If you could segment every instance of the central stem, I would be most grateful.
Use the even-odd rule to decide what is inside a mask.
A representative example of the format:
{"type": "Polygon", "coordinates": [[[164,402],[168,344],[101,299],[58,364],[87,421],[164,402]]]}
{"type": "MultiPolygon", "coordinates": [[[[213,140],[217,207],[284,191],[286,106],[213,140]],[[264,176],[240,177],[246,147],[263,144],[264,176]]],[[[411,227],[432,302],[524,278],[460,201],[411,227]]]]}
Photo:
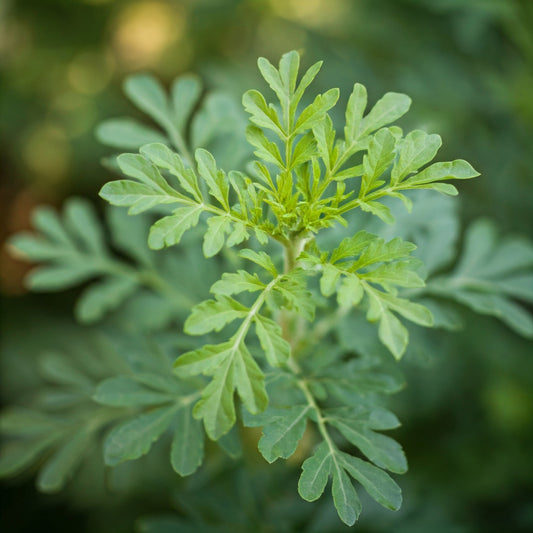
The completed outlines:
{"type": "MultiPolygon", "coordinates": [[[[283,309],[280,315],[280,325],[283,332],[283,336],[289,343],[293,350],[298,343],[298,339],[305,335],[306,326],[305,319],[301,316],[296,317],[288,309],[283,309]]],[[[300,234],[296,234],[289,238],[284,245],[284,274],[287,274],[297,267],[297,259],[304,249],[310,237],[300,234]]]]}
{"type": "Polygon", "coordinates": [[[308,241],[307,237],[299,235],[291,238],[288,241],[284,246],[284,273],[286,274],[293,270],[296,266],[298,256],[299,256],[304,249],[308,241]]]}

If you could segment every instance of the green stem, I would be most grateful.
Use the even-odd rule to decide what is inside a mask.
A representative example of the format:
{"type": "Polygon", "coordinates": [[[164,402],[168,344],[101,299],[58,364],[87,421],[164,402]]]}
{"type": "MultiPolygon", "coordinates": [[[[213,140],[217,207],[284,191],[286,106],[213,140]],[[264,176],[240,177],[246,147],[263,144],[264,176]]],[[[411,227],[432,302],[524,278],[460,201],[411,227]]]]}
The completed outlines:
{"type": "MultiPolygon", "coordinates": [[[[303,393],[309,406],[316,412],[316,422],[318,429],[329,449],[336,467],[338,468],[336,457],[337,448],[334,443],[327,429],[326,420],[306,381],[300,378],[301,379],[297,379],[297,385],[303,393]]],[[[291,357],[288,362],[288,366],[295,376],[298,376],[302,374],[301,369],[296,361],[291,357]]]]}

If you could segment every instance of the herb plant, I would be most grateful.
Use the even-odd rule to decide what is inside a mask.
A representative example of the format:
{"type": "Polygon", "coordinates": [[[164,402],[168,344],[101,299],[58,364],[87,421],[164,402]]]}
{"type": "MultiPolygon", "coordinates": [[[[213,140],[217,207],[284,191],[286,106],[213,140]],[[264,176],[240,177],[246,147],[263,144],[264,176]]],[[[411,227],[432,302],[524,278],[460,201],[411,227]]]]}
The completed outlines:
{"type": "Polygon", "coordinates": [[[532,318],[513,298],[533,299],[525,288],[533,261],[533,247],[522,239],[506,239],[500,245],[490,224],[480,220],[468,231],[464,253],[452,274],[442,270],[452,261],[457,228],[442,221],[449,203],[435,200],[424,188],[452,196],[458,191],[448,180],[473,178],[479,175],[465,160],[431,163],[441,145],[440,136],[416,130],[406,134],[394,123],[408,111],[411,101],[403,94],[387,93],[367,112],[367,92],[356,82],[344,112],[344,126],[339,135],[330,114],[340,96],[334,88],[302,104],[322,63],[313,64],[299,79],[299,54],[292,51],[281,58],[278,69],[262,57],[257,64],[273,94],[274,104],[254,89],[245,93],[242,103],[251,121],[245,132],[256,159],[243,169],[229,111],[220,94],[202,99],[201,83],[193,76],[177,79],[168,97],[160,85],[148,75],[135,75],[124,85],[128,97],[160,127],[161,131],[127,118],[108,121],[99,128],[99,138],[110,146],[138,150],[110,161],[125,177],[105,184],[99,195],[111,205],[108,220],[114,251],[110,249],[94,211],[84,200],[68,200],[61,220],[51,209],[41,208],[34,217],[40,236],[21,234],[11,240],[16,251],[45,264],[29,274],[28,285],[35,290],[59,290],[98,278],[84,289],[76,305],[76,318],[89,325],[107,319],[114,339],[95,370],[59,354],[46,354],[42,368],[58,390],[55,405],[7,409],[2,419],[2,431],[13,437],[0,462],[0,472],[8,476],[44,459],[37,486],[46,492],[60,489],[96,439],[102,437],[105,465],[112,466],[147,455],[155,441],[170,437],[170,464],[181,477],[193,474],[203,464],[205,435],[234,457],[248,428],[263,428],[257,449],[268,463],[296,455],[303,463],[297,491],[307,501],[319,500],[331,478],[331,495],[341,521],[352,526],[361,513],[358,485],[383,506],[394,511],[401,506],[401,490],[387,471],[400,475],[408,469],[404,452],[396,441],[381,432],[399,427],[398,419],[386,406],[385,397],[400,390],[404,384],[394,359],[402,358],[410,341],[407,324],[454,329],[461,318],[451,299],[482,313],[496,315],[526,337],[533,334],[532,318]],[[208,146],[225,158],[234,154],[239,170],[223,171],[208,146]],[[420,247],[405,239],[416,236],[420,247]],[[124,342],[115,340],[117,327],[124,342]],[[404,203],[404,213],[393,202],[404,203]]]}

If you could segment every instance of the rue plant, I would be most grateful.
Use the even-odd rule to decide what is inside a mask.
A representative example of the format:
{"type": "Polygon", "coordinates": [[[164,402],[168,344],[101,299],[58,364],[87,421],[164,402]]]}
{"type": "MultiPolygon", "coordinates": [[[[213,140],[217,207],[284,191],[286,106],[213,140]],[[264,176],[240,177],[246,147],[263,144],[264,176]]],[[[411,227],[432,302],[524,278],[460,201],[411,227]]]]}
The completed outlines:
{"type": "MultiPolygon", "coordinates": [[[[387,93],[367,110],[367,91],[357,82],[346,104],[343,126],[338,132],[330,115],[340,96],[336,88],[306,100],[308,89],[322,66],[317,62],[300,76],[298,52],[284,54],[277,69],[263,57],[257,64],[271,90],[268,99],[255,89],[244,93],[243,104],[250,121],[245,133],[256,159],[238,170],[223,170],[206,146],[214,140],[213,123],[226,135],[221,157],[231,156],[232,117],[218,95],[198,108],[202,89],[195,77],[182,77],[173,84],[169,98],[153,77],[134,75],[124,86],[130,99],[163,129],[159,131],[126,118],[103,123],[98,136],[109,145],[141,149],[117,156],[116,163],[124,178],[105,184],[99,195],[112,205],[130,210],[111,208],[109,222],[114,245],[123,255],[112,254],[92,210],[81,200],[68,201],[62,222],[51,210],[41,209],[34,220],[43,236],[19,235],[11,241],[18,252],[45,264],[30,274],[29,285],[36,290],[57,290],[97,277],[82,293],[75,312],[82,322],[93,323],[107,315],[121,316],[122,336],[136,338],[124,323],[152,331],[163,328],[170,333],[173,364],[153,340],[144,346],[142,354],[109,355],[103,375],[89,379],[57,355],[47,356],[45,367],[58,384],[85,389],[85,409],[73,412],[70,424],[52,414],[26,410],[9,410],[2,419],[4,432],[16,437],[0,468],[4,474],[13,474],[39,458],[48,457],[37,479],[42,490],[58,490],[95,439],[103,435],[103,457],[109,467],[141,457],[171,431],[170,462],[180,476],[192,475],[203,463],[205,435],[233,455],[246,428],[262,427],[257,449],[268,463],[296,455],[302,464],[297,492],[308,502],[319,499],[331,479],[331,495],[341,521],[352,526],[361,512],[359,486],[384,507],[395,510],[401,506],[401,490],[387,471],[401,475],[408,467],[401,445],[382,433],[400,426],[397,417],[385,407],[384,398],[404,385],[392,358],[372,344],[373,334],[364,321],[375,324],[379,341],[396,360],[402,357],[410,340],[405,321],[424,327],[456,327],[456,316],[438,299],[453,299],[482,313],[497,315],[527,337],[533,328],[529,315],[509,298],[517,296],[519,283],[512,276],[533,263],[530,245],[518,240],[509,241],[526,259],[515,265],[511,254],[500,252],[501,261],[491,273],[489,257],[498,257],[495,233],[487,222],[478,222],[456,272],[424,281],[450,260],[441,231],[439,205],[422,188],[453,196],[458,190],[447,181],[479,176],[465,160],[431,163],[441,145],[441,137],[418,129],[405,135],[394,123],[408,111],[411,101],[403,94],[387,93]],[[401,226],[395,236],[372,233],[373,217],[392,226],[399,200],[407,211],[432,206],[415,224],[431,227],[433,252],[425,268],[401,226]],[[483,241],[487,279],[477,280],[480,267],[471,275],[463,275],[477,258],[483,241]],[[182,248],[178,255],[152,252],[167,247],[182,248]],[[149,227],[147,249],[143,243],[144,228],[149,227]],[[354,335],[346,343],[346,330],[354,335]]],[[[413,228],[403,213],[402,226],[413,228]]]]}

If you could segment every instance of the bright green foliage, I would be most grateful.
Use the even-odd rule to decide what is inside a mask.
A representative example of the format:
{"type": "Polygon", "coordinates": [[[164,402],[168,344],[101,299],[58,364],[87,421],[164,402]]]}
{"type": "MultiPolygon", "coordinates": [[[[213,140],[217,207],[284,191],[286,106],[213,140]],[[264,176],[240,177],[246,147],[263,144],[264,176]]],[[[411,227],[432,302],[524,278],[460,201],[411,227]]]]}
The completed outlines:
{"type": "Polygon", "coordinates": [[[473,178],[479,174],[464,160],[432,163],[442,142],[439,136],[418,130],[405,134],[394,123],[410,109],[408,96],[388,92],[368,111],[366,89],[357,82],[348,98],[340,137],[329,114],[341,95],[336,88],[309,99],[306,92],[322,65],[318,62],[300,76],[297,52],[282,56],[278,69],[261,57],[258,68],[276,97],[273,104],[256,89],[245,93],[242,103],[251,120],[245,134],[257,157],[244,173],[236,155],[233,170],[222,170],[218,154],[205,147],[232,124],[221,97],[202,99],[200,83],[192,76],[176,80],[169,94],[149,75],[132,76],[125,84],[126,95],[161,128],[162,132],[125,118],[102,124],[98,136],[109,145],[139,151],[118,155],[116,163],[123,177],[105,184],[99,194],[112,205],[109,221],[113,245],[127,260],[113,254],[103,238],[104,231],[88,204],[75,200],[66,204],[61,221],[50,209],[39,210],[34,221],[40,236],[17,235],[11,243],[30,259],[45,264],[30,274],[29,283],[35,289],[58,290],[99,278],[83,291],[76,310],[81,321],[97,321],[109,313],[132,344],[117,347],[118,360],[95,379],[62,362],[48,362],[46,368],[63,395],[65,387],[83,395],[85,408],[70,419],[35,410],[6,411],[1,430],[15,439],[0,464],[6,476],[47,458],[38,482],[43,490],[59,489],[97,438],[102,441],[104,462],[109,466],[135,460],[164,445],[173,469],[182,476],[190,475],[203,463],[205,433],[232,457],[240,453],[239,427],[262,427],[258,450],[268,463],[304,453],[298,492],[308,502],[320,498],[331,480],[331,495],[341,521],[352,526],[362,511],[358,485],[385,508],[396,510],[401,504],[401,490],[386,471],[399,475],[408,469],[402,446],[382,433],[400,426],[397,417],[383,406],[385,396],[398,392],[404,384],[393,358],[400,359],[408,348],[409,334],[403,319],[423,327],[451,327],[441,297],[451,298],[478,311],[498,316],[525,335],[532,335],[531,317],[510,298],[531,301],[531,246],[520,240],[497,242],[489,224],[477,223],[467,233],[464,252],[451,275],[442,272],[452,258],[456,234],[435,218],[440,212],[421,188],[455,196],[457,190],[447,180],[473,178]],[[148,342],[139,341],[131,327],[157,335],[148,342]],[[368,329],[376,322],[380,344],[373,345],[368,329]],[[398,198],[414,216],[398,210],[398,198]],[[346,338],[346,330],[354,327],[358,333],[346,338]],[[417,235],[420,247],[407,240],[417,235]]]}
{"type": "Polygon", "coordinates": [[[423,326],[430,326],[434,323],[431,313],[423,306],[399,297],[397,287],[415,288],[424,286],[424,282],[415,271],[421,266],[419,261],[408,256],[416,248],[413,244],[397,238],[387,242],[362,230],[352,237],[345,238],[331,254],[316,249],[311,253],[304,252],[301,257],[303,262],[311,269],[320,273],[320,290],[326,298],[337,292],[337,300],[342,309],[359,304],[366,293],[368,301],[367,319],[372,322],[379,321],[379,337],[395,357],[400,358],[404,353],[408,343],[408,332],[392,312],[398,313],[409,320],[423,326]],[[380,285],[381,290],[374,285],[380,285]]]}

